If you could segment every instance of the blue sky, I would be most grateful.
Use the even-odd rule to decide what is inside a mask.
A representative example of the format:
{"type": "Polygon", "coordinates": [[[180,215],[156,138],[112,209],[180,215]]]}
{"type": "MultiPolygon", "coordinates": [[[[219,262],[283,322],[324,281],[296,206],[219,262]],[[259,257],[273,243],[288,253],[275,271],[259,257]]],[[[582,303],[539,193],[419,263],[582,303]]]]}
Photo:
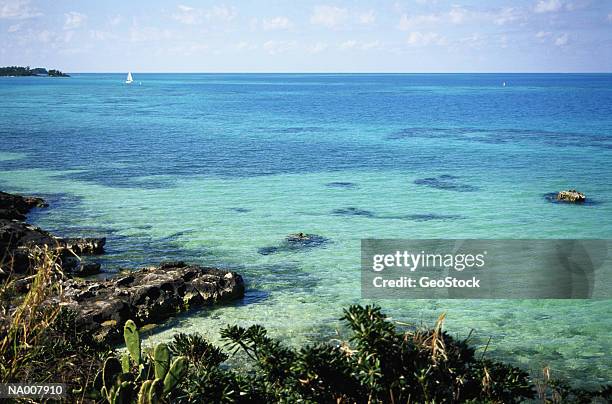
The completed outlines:
{"type": "Polygon", "coordinates": [[[171,1],[74,1],[0,0],[0,65],[23,65],[52,67],[71,72],[300,72],[565,72],[612,71],[612,0],[501,0],[479,1],[470,0],[308,1],[191,1],[187,0],[171,1]]]}

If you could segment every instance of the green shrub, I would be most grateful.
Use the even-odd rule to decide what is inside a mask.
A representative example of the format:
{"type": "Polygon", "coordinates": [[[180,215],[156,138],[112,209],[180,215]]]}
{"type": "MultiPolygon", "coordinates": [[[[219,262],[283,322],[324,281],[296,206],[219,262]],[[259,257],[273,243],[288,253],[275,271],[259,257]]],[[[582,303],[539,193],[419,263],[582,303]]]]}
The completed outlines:
{"type": "Polygon", "coordinates": [[[348,341],[336,344],[320,344],[307,346],[298,350],[287,347],[268,336],[266,329],[258,325],[248,327],[228,326],[220,331],[226,348],[233,355],[244,355],[252,366],[238,369],[225,365],[228,355],[199,335],[177,334],[168,346],[161,344],[154,348],[151,355],[142,355],[137,331],[133,322],[126,325],[126,341],[130,354],[121,361],[112,356],[100,375],[104,385],[102,392],[109,402],[152,402],[195,403],[368,403],[516,403],[539,398],[543,403],[568,402],[582,403],[592,399],[610,397],[611,387],[605,387],[594,393],[550,381],[544,390],[537,388],[527,373],[513,366],[476,356],[474,348],[465,340],[457,340],[443,331],[444,314],[440,317],[433,329],[400,331],[388,320],[377,306],[352,306],[345,310],[342,318],[352,334],[348,341]],[[166,388],[162,388],[161,376],[172,373],[174,364],[185,366],[166,388]],[[171,357],[178,357],[177,361],[171,362],[171,357]],[[149,401],[139,398],[147,396],[149,401]]]}

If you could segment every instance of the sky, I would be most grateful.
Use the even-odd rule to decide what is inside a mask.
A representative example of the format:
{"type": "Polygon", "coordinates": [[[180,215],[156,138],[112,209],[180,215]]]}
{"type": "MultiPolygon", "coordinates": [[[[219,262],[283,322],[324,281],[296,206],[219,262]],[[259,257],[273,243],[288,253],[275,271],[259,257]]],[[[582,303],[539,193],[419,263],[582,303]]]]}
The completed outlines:
{"type": "Polygon", "coordinates": [[[437,72],[612,72],[612,0],[419,0],[339,1],[281,0],[260,1],[220,0],[138,1],[132,0],[76,1],[0,0],[0,66],[15,65],[43,66],[69,72],[437,72]]]}

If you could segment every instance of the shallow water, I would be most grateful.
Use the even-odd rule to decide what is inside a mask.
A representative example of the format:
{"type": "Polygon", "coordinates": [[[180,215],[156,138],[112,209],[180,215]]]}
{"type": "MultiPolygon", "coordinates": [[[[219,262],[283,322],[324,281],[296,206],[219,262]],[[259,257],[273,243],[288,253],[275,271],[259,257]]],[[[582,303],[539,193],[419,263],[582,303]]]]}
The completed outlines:
{"type": "MultiPolygon", "coordinates": [[[[342,308],[360,300],[360,239],[366,237],[395,238],[612,238],[612,75],[208,75],[202,74],[134,75],[143,85],[124,86],[122,74],[76,74],[69,79],[0,78],[0,186],[7,191],[44,194],[53,208],[35,212],[31,218],[36,224],[64,235],[108,236],[107,255],[100,258],[108,271],[176,258],[238,270],[247,280],[247,295],[242,302],[177,318],[151,338],[164,340],[177,331],[200,331],[216,340],[218,328],[229,323],[260,323],[291,345],[344,333],[338,322],[342,308]],[[313,233],[330,239],[318,247],[261,254],[261,248],[279,246],[288,233],[313,233]],[[548,192],[575,187],[595,200],[588,207],[553,204],[544,197],[548,192]]],[[[534,371],[548,364],[556,375],[569,376],[588,386],[612,381],[611,300],[555,301],[478,301],[377,301],[393,319],[431,325],[441,312],[447,312],[447,330],[464,338],[474,328],[476,344],[483,345],[492,337],[488,355],[507,358],[534,371]]]]}

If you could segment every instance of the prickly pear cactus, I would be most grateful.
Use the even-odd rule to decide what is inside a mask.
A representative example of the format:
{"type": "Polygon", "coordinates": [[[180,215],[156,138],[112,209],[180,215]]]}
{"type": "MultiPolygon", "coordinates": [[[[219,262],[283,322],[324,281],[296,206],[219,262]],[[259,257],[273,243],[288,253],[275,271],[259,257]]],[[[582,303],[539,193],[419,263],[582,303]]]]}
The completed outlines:
{"type": "Polygon", "coordinates": [[[172,391],[183,377],[184,377],[188,367],[188,360],[186,357],[182,356],[174,360],[164,380],[164,384],[163,393],[167,394],[172,391]]]}
{"type": "Polygon", "coordinates": [[[166,344],[160,343],[155,348],[153,354],[155,377],[157,379],[164,379],[169,370],[170,366],[170,350],[166,344]]]}
{"type": "Polygon", "coordinates": [[[155,379],[152,383],[148,393],[149,402],[152,404],[154,403],[158,403],[161,399],[164,393],[163,391],[164,389],[164,384],[162,379],[155,379]]]}
{"type": "Polygon", "coordinates": [[[188,361],[186,357],[179,357],[171,362],[171,354],[167,344],[158,344],[146,358],[142,357],[140,336],[135,324],[132,320],[127,320],[124,329],[124,338],[129,354],[122,355],[120,360],[114,357],[110,357],[106,360],[100,377],[102,386],[100,390],[107,402],[111,404],[130,403],[136,402],[140,404],[155,404],[163,401],[185,375],[188,368],[188,361]],[[133,366],[137,364],[137,371],[133,366]]]}
{"type": "Polygon", "coordinates": [[[127,373],[130,372],[131,368],[130,357],[128,354],[125,354],[121,356],[121,365],[123,373],[127,373]]]}
{"type": "Polygon", "coordinates": [[[153,380],[146,380],[141,386],[140,390],[138,394],[138,399],[137,403],[140,404],[150,404],[149,392],[150,392],[153,382],[153,380]]]}
{"type": "Polygon", "coordinates": [[[128,350],[132,358],[136,364],[141,364],[141,343],[139,333],[137,329],[136,325],[132,320],[128,320],[124,327],[124,339],[128,350]]]}

